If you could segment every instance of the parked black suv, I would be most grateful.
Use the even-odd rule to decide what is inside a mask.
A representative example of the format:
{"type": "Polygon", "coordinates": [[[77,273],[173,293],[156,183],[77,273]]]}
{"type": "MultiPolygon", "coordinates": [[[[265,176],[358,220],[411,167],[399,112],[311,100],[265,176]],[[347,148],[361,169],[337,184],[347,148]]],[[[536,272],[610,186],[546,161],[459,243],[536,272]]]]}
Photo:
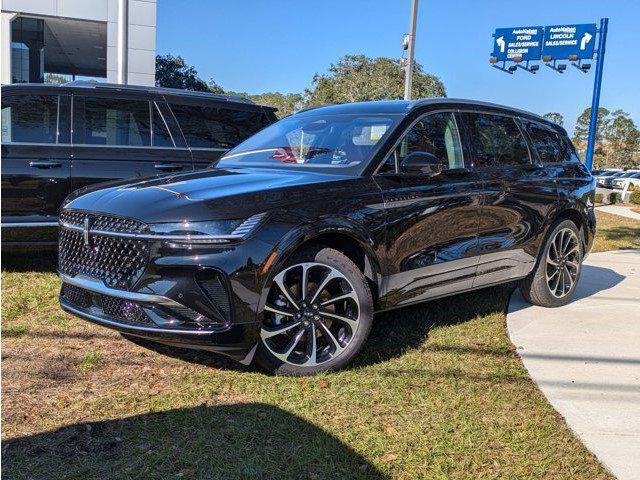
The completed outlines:
{"type": "Polygon", "coordinates": [[[211,165],[227,150],[276,120],[273,109],[257,105],[240,97],[162,88],[127,86],[88,82],[73,82],[60,86],[37,84],[17,84],[2,86],[2,247],[33,245],[41,246],[57,244],[58,210],[65,197],[74,190],[96,183],[116,179],[153,176],[204,168],[211,165]]]}
{"type": "Polygon", "coordinates": [[[358,352],[368,336],[374,311],[385,310],[518,279],[523,295],[534,304],[552,307],[568,302],[580,275],[582,260],[591,247],[595,233],[594,180],[577,155],[564,129],[533,114],[495,105],[448,99],[409,101],[389,101],[330,106],[297,113],[266,128],[227,153],[213,170],[126,183],[73,196],[65,203],[61,217],[59,273],[63,283],[60,299],[63,309],[122,333],[166,343],[221,352],[246,363],[254,358],[266,368],[285,374],[307,374],[344,367],[358,352]]]}

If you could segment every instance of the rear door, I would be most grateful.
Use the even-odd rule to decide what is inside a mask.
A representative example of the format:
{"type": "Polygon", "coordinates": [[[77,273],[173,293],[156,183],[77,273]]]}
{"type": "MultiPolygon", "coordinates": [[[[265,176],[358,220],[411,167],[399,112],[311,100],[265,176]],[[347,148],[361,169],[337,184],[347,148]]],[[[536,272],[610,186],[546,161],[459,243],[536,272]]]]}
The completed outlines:
{"type": "Polygon", "coordinates": [[[557,192],[553,172],[532,157],[526,137],[517,119],[508,115],[497,113],[476,113],[469,112],[461,114],[473,164],[473,168],[482,179],[484,192],[479,221],[478,251],[480,256],[474,287],[490,285],[525,276],[533,266],[544,231],[545,222],[557,204],[557,192]]]}
{"type": "Polygon", "coordinates": [[[3,230],[3,243],[18,241],[36,241],[40,242],[55,241],[58,210],[63,200],[70,191],[70,167],[71,153],[69,139],[69,95],[33,93],[28,94],[2,95],[2,226],[14,226],[11,230],[3,230]]]}
{"type": "Polygon", "coordinates": [[[74,95],[73,106],[73,159],[71,173],[73,190],[93,184],[115,179],[140,178],[192,170],[193,164],[187,148],[177,146],[173,134],[168,128],[158,102],[138,97],[112,95],[101,93],[100,96],[92,95],[74,95]]]}
{"type": "Polygon", "coordinates": [[[387,308],[446,295],[471,288],[477,265],[478,218],[483,185],[474,171],[468,168],[455,114],[451,112],[436,112],[426,114],[418,118],[401,139],[379,172],[373,177],[382,189],[387,220],[386,263],[387,277],[381,289],[381,304],[387,308]],[[402,167],[403,159],[415,152],[425,152],[440,160],[442,171],[437,174],[407,173],[402,167]]]}
{"type": "Polygon", "coordinates": [[[201,100],[197,101],[185,99],[180,101],[170,100],[169,105],[181,130],[185,140],[191,152],[195,169],[201,169],[213,166],[224,153],[271,123],[272,119],[259,107],[254,105],[234,104],[230,106],[213,102],[205,103],[201,100]]]}

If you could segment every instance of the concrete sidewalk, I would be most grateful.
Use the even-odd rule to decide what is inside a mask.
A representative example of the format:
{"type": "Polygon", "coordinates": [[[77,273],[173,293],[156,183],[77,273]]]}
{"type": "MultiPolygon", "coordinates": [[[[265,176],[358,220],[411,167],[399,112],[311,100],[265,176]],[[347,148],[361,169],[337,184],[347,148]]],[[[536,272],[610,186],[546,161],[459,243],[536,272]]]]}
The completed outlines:
{"type": "Polygon", "coordinates": [[[640,220],[640,214],[633,211],[630,207],[617,205],[605,205],[603,206],[596,207],[596,210],[629,218],[640,220]]]}
{"type": "Polygon", "coordinates": [[[508,332],[530,375],[556,410],[563,415],[570,427],[590,450],[621,480],[640,479],[640,250],[626,250],[591,254],[585,262],[574,301],[563,307],[552,309],[530,306],[516,291],[510,302],[507,318],[508,332]]]}

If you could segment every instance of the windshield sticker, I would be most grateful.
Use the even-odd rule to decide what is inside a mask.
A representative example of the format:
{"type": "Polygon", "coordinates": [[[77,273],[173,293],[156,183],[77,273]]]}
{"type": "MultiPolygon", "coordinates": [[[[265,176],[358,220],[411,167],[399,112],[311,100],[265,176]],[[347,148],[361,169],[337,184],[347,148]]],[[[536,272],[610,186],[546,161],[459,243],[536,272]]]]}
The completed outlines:
{"type": "Polygon", "coordinates": [[[388,128],[387,125],[372,125],[370,131],[370,138],[372,141],[376,141],[380,140],[388,128]]]}

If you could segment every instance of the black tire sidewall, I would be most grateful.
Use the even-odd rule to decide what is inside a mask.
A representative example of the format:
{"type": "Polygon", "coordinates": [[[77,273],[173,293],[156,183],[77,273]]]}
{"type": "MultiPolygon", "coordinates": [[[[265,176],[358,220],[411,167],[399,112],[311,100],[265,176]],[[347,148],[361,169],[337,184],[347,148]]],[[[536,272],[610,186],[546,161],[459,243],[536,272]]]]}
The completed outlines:
{"type": "Polygon", "coordinates": [[[312,245],[295,252],[285,263],[280,271],[298,263],[313,262],[324,264],[337,270],[345,276],[351,283],[357,295],[359,304],[359,319],[360,325],[343,353],[321,365],[310,367],[297,366],[283,362],[270,353],[259,338],[255,359],[260,366],[276,374],[296,376],[312,375],[323,372],[339,370],[349,363],[361,350],[368,337],[373,319],[373,301],[371,292],[366,279],[360,270],[347,256],[336,250],[319,245],[312,245]]]}

